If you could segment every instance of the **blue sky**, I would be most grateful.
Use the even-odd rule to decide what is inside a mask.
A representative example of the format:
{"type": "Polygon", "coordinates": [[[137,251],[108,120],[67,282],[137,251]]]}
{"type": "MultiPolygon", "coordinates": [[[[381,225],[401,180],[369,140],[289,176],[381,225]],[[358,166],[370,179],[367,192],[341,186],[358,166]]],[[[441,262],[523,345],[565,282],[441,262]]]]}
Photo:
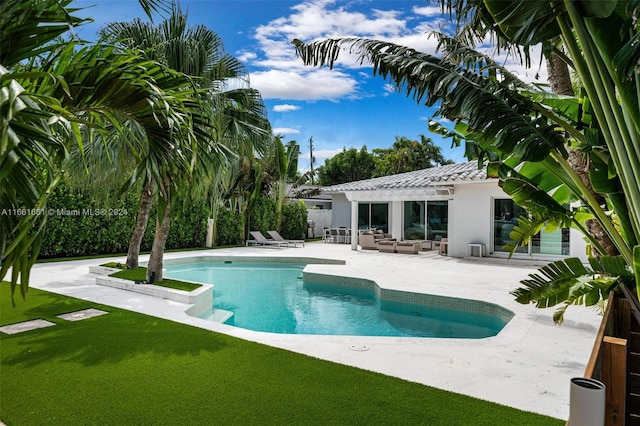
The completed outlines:
{"type": "MultiPolygon", "coordinates": [[[[435,51],[435,40],[428,37],[428,32],[442,28],[445,23],[439,8],[425,0],[355,0],[351,1],[333,0],[291,1],[266,0],[181,0],[179,5],[188,13],[190,25],[202,24],[221,35],[227,52],[242,60],[250,72],[251,85],[262,93],[274,132],[285,136],[285,141],[295,140],[301,145],[300,170],[309,170],[309,138],[313,138],[316,167],[324,164],[324,160],[347,148],[367,146],[368,150],[391,147],[397,135],[419,140],[419,135],[424,134],[441,147],[445,156],[457,162],[464,161],[463,148],[451,149],[449,142],[429,133],[426,122],[434,112],[393,91],[387,81],[371,75],[371,67],[357,64],[345,55],[333,70],[303,66],[290,43],[295,37],[306,42],[330,37],[355,36],[388,40],[429,53],[435,51]]],[[[137,0],[76,0],[71,7],[88,7],[79,15],[92,17],[95,22],[78,28],[76,32],[82,39],[93,40],[98,29],[106,23],[145,17],[137,0]]],[[[526,81],[532,81],[537,73],[544,82],[547,70],[536,68],[527,71],[509,57],[495,57],[526,81]]],[[[488,44],[483,47],[487,52],[493,52],[488,44]]]]}

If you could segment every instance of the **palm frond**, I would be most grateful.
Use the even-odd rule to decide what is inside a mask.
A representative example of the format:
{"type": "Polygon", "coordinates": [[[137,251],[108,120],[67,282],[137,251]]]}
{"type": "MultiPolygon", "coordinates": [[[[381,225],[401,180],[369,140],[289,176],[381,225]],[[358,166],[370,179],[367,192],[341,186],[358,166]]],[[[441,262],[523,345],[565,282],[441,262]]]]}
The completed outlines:
{"type": "Polygon", "coordinates": [[[585,267],[578,258],[570,258],[554,262],[539,269],[538,273],[530,274],[529,278],[521,281],[523,286],[511,292],[519,303],[526,304],[533,303],[540,308],[545,308],[564,303],[554,314],[554,321],[561,323],[567,306],[579,304],[590,306],[607,297],[609,292],[619,283],[619,276],[598,273],[585,267]]]}
{"type": "Polygon", "coordinates": [[[499,150],[526,161],[539,161],[547,157],[552,150],[564,154],[564,135],[557,130],[557,126],[540,118],[538,111],[528,99],[485,75],[484,71],[472,70],[458,64],[388,42],[363,39],[346,38],[328,40],[306,44],[299,41],[294,42],[298,54],[306,65],[334,65],[343,47],[348,52],[356,55],[361,63],[370,62],[373,66],[373,73],[389,79],[417,102],[430,106],[438,105],[436,114],[459,122],[465,120],[468,124],[469,132],[481,134],[499,150]]]}
{"type": "Polygon", "coordinates": [[[5,0],[0,3],[0,64],[6,67],[11,67],[23,60],[31,58],[48,51],[55,46],[54,40],[74,27],[90,21],[90,19],[84,19],[71,15],[80,9],[67,8],[72,0],[51,1],[29,0],[5,0]]]}

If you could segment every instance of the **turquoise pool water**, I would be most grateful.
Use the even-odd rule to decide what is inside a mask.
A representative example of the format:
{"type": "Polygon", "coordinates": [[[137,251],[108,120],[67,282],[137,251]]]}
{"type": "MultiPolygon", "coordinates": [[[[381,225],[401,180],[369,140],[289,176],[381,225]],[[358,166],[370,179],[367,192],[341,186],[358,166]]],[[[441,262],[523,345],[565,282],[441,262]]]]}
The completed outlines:
{"type": "MultiPolygon", "coordinates": [[[[373,290],[319,282],[311,282],[302,280],[302,271],[305,265],[293,264],[200,262],[186,264],[166,265],[167,277],[214,284],[214,308],[233,312],[233,316],[225,323],[256,331],[291,334],[353,335],[376,336],[463,338],[481,338],[495,336],[509,320],[497,316],[417,304],[378,300],[373,290]]],[[[445,298],[454,301],[463,299],[445,298]]]]}

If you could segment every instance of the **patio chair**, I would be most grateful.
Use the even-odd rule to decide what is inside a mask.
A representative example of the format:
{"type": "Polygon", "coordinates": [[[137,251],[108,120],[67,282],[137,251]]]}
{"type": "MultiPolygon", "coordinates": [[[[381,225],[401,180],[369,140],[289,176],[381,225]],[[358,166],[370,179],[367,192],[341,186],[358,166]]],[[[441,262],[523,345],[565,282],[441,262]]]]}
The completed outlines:
{"type": "Polygon", "coordinates": [[[293,247],[297,247],[297,243],[301,243],[303,248],[305,244],[305,240],[296,240],[284,239],[278,232],[274,230],[275,231],[268,231],[268,233],[272,239],[272,240],[277,241],[286,242],[289,244],[293,244],[293,247]]]}
{"type": "Polygon", "coordinates": [[[254,245],[267,246],[289,247],[289,243],[285,241],[279,241],[269,240],[259,231],[250,231],[251,236],[255,239],[251,240],[247,240],[245,245],[249,246],[250,244],[254,245]]]}
{"type": "Polygon", "coordinates": [[[340,242],[337,228],[330,228],[329,233],[330,231],[330,238],[332,243],[338,243],[340,242]]]}
{"type": "Polygon", "coordinates": [[[332,239],[332,237],[330,233],[330,229],[328,227],[324,227],[323,230],[323,242],[327,243],[328,242],[333,242],[332,239]]]}
{"type": "Polygon", "coordinates": [[[439,250],[439,254],[444,256],[448,256],[448,238],[442,238],[440,241],[439,250]]]}
{"type": "Polygon", "coordinates": [[[338,242],[341,243],[348,243],[348,239],[349,235],[348,236],[347,228],[341,228],[338,228],[338,242]]]}

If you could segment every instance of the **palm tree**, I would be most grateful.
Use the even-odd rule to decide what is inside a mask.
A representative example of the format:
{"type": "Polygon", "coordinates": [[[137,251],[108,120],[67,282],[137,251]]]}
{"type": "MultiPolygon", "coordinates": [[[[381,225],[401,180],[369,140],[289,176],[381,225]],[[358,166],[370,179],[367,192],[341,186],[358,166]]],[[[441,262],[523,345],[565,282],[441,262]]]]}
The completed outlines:
{"type": "MultiPolygon", "coordinates": [[[[240,62],[224,52],[222,41],[217,34],[201,25],[191,28],[187,27],[187,15],[174,5],[171,16],[157,25],[145,23],[138,19],[127,23],[112,23],[102,32],[107,38],[127,47],[144,50],[146,56],[162,62],[171,68],[192,77],[203,94],[201,107],[211,120],[208,124],[210,130],[205,140],[194,141],[203,145],[200,150],[208,150],[213,162],[200,162],[195,170],[203,177],[211,167],[216,170],[225,162],[224,157],[231,155],[233,151],[226,146],[230,138],[254,142],[259,149],[261,140],[270,130],[259,93],[247,87],[230,90],[226,89],[227,81],[234,80],[246,81],[246,71],[240,62]]],[[[162,280],[162,259],[169,230],[172,201],[171,193],[176,181],[167,168],[167,173],[161,181],[150,178],[150,169],[144,172],[144,184],[136,226],[133,232],[127,259],[127,267],[137,267],[141,240],[147,223],[154,191],[161,190],[162,215],[158,216],[155,236],[147,270],[148,280],[162,280]]]]}
{"type": "Polygon", "coordinates": [[[271,148],[269,154],[265,159],[266,167],[266,174],[268,177],[265,182],[270,188],[270,192],[276,203],[277,230],[280,231],[282,222],[282,210],[287,197],[287,188],[288,184],[293,182],[298,172],[297,168],[298,166],[299,146],[296,141],[290,141],[285,145],[282,141],[282,136],[277,135],[272,139],[271,148]]]}
{"type": "Polygon", "coordinates": [[[396,140],[391,148],[383,149],[378,148],[373,150],[373,154],[378,157],[376,175],[380,176],[384,176],[428,168],[452,163],[452,161],[445,159],[441,152],[441,148],[434,144],[432,140],[421,134],[420,137],[420,142],[404,137],[396,136],[396,140]]]}
{"type": "MultiPolygon", "coordinates": [[[[38,254],[42,231],[46,221],[46,203],[48,195],[60,180],[63,162],[68,155],[70,142],[82,146],[83,129],[90,127],[99,132],[106,132],[107,127],[130,137],[120,123],[129,120],[136,123],[148,140],[147,158],[159,161],[167,156],[174,147],[167,138],[167,134],[189,132],[191,117],[183,113],[196,102],[188,80],[157,63],[127,52],[118,52],[99,44],[79,48],[75,43],[56,39],[71,26],[83,23],[68,7],[70,1],[11,0],[0,3],[0,45],[4,46],[0,54],[0,86],[4,95],[0,100],[0,204],[11,213],[0,216],[0,279],[5,277],[11,267],[12,292],[19,282],[23,297],[27,291],[30,269],[38,254]]],[[[148,7],[159,6],[158,0],[145,1],[148,7]]],[[[189,165],[184,160],[179,167],[186,169],[189,165]]]]}
{"type": "Polygon", "coordinates": [[[568,53],[564,57],[574,69],[584,88],[586,104],[577,99],[552,95],[525,84],[486,56],[472,50],[458,39],[439,34],[440,58],[387,42],[353,38],[321,41],[307,44],[294,40],[297,52],[307,65],[333,65],[344,48],[373,64],[373,73],[388,78],[418,102],[438,107],[438,114],[455,122],[455,129],[444,133],[467,144],[467,152],[478,156],[480,164],[489,161],[488,174],[500,178],[503,189],[531,213],[532,219],[523,219],[513,236],[525,242],[546,225],[574,226],[583,231],[598,252],[605,255],[607,250],[585,229],[583,212],[600,224],[621,255],[591,258],[591,268],[584,268],[576,258],[554,263],[513,293],[523,303],[534,301],[539,306],[561,305],[554,318],[560,322],[567,306],[574,303],[592,304],[607,296],[609,289],[640,283],[640,189],[637,184],[640,179],[640,112],[637,105],[640,85],[635,85],[638,56],[637,28],[633,17],[638,10],[638,2],[620,2],[615,9],[591,10],[592,4],[578,10],[575,2],[546,2],[525,0],[510,2],[487,2],[486,18],[511,42],[527,48],[533,43],[560,37],[568,53]],[[593,188],[606,199],[608,212],[590,192],[568,161],[567,146],[577,146],[588,156],[589,176],[593,188]],[[566,209],[564,204],[579,200],[583,211],[566,209]],[[606,28],[628,28],[628,33],[607,32],[606,28]]]}

